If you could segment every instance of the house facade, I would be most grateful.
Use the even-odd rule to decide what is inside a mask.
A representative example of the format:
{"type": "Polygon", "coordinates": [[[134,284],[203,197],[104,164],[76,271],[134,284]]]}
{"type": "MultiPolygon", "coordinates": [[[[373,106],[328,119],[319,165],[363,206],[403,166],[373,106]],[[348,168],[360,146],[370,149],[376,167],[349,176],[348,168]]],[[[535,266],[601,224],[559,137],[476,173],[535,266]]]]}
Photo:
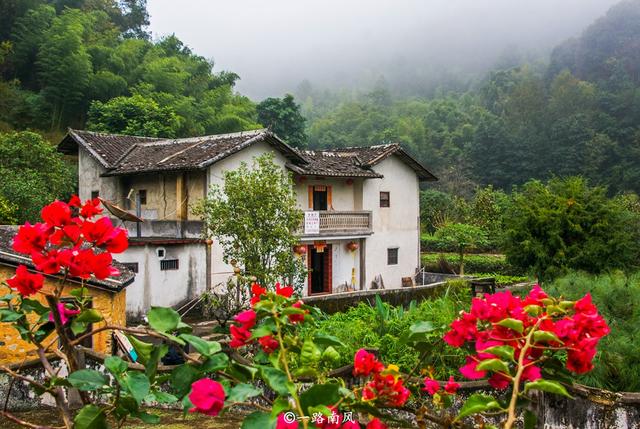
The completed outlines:
{"type": "Polygon", "coordinates": [[[419,265],[419,182],[437,180],[434,176],[396,144],[325,151],[302,151],[291,148],[270,131],[264,130],[182,139],[157,139],[70,130],[58,147],[61,152],[78,157],[79,195],[82,199],[99,197],[144,219],[143,223],[123,222],[130,234],[130,248],[118,259],[137,274],[127,293],[127,312],[130,317],[139,317],[153,305],[174,306],[179,305],[226,281],[233,273],[233,268],[223,262],[222,248],[202,238],[202,221],[189,209],[204,197],[212,184],[223,184],[224,171],[235,170],[243,162],[250,165],[254,157],[272,151],[276,163],[293,174],[298,207],[305,212],[305,221],[300,230],[300,244],[293,249],[304,260],[309,270],[308,280],[301,286],[303,295],[365,290],[383,283],[385,288],[399,287],[414,275],[419,265]]]}

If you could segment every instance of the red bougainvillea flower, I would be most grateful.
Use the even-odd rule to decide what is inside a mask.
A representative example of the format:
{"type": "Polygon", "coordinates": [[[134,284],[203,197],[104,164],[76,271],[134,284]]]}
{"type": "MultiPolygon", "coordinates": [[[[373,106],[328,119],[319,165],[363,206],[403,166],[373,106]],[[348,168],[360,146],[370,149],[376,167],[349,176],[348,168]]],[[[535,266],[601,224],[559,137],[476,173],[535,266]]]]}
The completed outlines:
{"type": "Polygon", "coordinates": [[[351,420],[343,423],[343,424],[341,427],[341,429],[360,429],[361,426],[360,425],[357,421],[353,421],[351,420]]]}
{"type": "Polygon", "coordinates": [[[79,208],[81,207],[82,203],[78,195],[74,194],[73,194],[70,199],[68,203],[69,206],[79,208]]]}
{"type": "Polygon", "coordinates": [[[45,248],[50,232],[50,227],[42,223],[38,223],[31,225],[28,221],[23,225],[19,227],[17,235],[14,238],[12,246],[15,251],[24,254],[31,254],[35,252],[40,252],[45,248]]]}
{"type": "Polygon", "coordinates": [[[39,291],[43,287],[44,279],[42,275],[37,273],[33,274],[28,271],[26,266],[23,265],[19,265],[16,270],[16,274],[11,278],[6,280],[7,284],[13,289],[17,289],[22,296],[29,296],[39,291]]]}
{"type": "Polygon", "coordinates": [[[494,373],[488,380],[489,384],[494,388],[499,390],[503,390],[510,386],[510,382],[511,384],[511,379],[500,373],[494,373]]]}
{"type": "MultiPolygon", "coordinates": [[[[309,311],[307,310],[306,309],[304,314],[290,314],[288,317],[289,321],[294,324],[299,323],[304,321],[305,315],[309,311]]],[[[300,300],[295,303],[291,305],[291,307],[300,309],[303,304],[305,304],[300,300]]]]}
{"type": "Polygon", "coordinates": [[[266,294],[267,290],[267,289],[262,287],[257,283],[253,283],[251,287],[252,298],[251,299],[251,305],[253,306],[258,302],[260,301],[262,295],[266,294]]]}
{"type": "Polygon", "coordinates": [[[257,316],[256,312],[253,310],[246,310],[239,313],[234,317],[234,320],[246,329],[251,329],[255,325],[257,316]]]}
{"type": "Polygon", "coordinates": [[[366,427],[366,429],[386,429],[389,427],[377,418],[375,418],[369,422],[366,427]]]}
{"type": "MultiPolygon", "coordinates": [[[[80,313],[80,311],[76,309],[71,309],[67,308],[65,304],[61,303],[58,303],[57,306],[61,321],[63,325],[66,325],[70,318],[80,313]]],[[[53,322],[54,321],[54,317],[53,313],[49,313],[49,320],[53,322]]]]}
{"type": "Polygon", "coordinates": [[[71,209],[67,203],[57,200],[52,203],[44,207],[41,212],[41,216],[45,223],[50,226],[57,227],[64,227],[72,222],[72,214],[71,209]]]}
{"type": "Polygon", "coordinates": [[[279,342],[274,338],[270,335],[268,335],[258,339],[258,342],[265,353],[270,354],[277,350],[279,346],[279,342]]]}
{"type": "Polygon", "coordinates": [[[486,377],[487,373],[486,371],[477,371],[476,366],[478,365],[479,361],[470,356],[466,357],[466,364],[459,369],[461,374],[465,377],[469,379],[480,379],[486,377]]]}
{"type": "Polygon", "coordinates": [[[218,382],[207,378],[203,378],[193,383],[191,392],[189,395],[189,399],[194,406],[188,411],[192,412],[196,412],[212,416],[217,416],[223,407],[225,399],[225,394],[223,386],[218,382]]]}
{"type": "Polygon", "coordinates": [[[451,330],[446,333],[443,340],[453,347],[460,347],[467,341],[474,339],[476,334],[477,334],[476,317],[471,314],[463,312],[461,318],[453,321],[451,324],[451,330]]]}
{"type": "Polygon", "coordinates": [[[104,247],[108,251],[112,253],[120,253],[127,249],[128,245],[128,238],[126,230],[119,228],[114,228],[110,219],[106,217],[102,217],[97,222],[85,221],[82,225],[82,232],[86,240],[100,247],[104,247]]]}
{"type": "Polygon", "coordinates": [[[406,402],[410,395],[410,391],[403,385],[403,379],[392,374],[375,374],[373,380],[366,384],[362,392],[363,399],[368,401],[377,400],[385,406],[396,407],[400,407],[406,402]]]}
{"type": "Polygon", "coordinates": [[[436,393],[440,390],[440,386],[439,382],[427,376],[424,380],[424,387],[420,390],[428,392],[430,395],[434,395],[436,393]]]}
{"type": "Polygon", "coordinates": [[[251,342],[251,332],[247,329],[242,326],[231,325],[230,328],[230,332],[232,339],[229,343],[230,347],[237,348],[247,345],[251,342]]]}
{"type": "Polygon", "coordinates": [[[384,369],[384,365],[378,361],[374,354],[368,352],[364,349],[359,349],[354,356],[354,361],[353,376],[368,376],[372,373],[379,373],[384,369]]]}
{"type": "Polygon", "coordinates": [[[100,206],[100,201],[97,197],[91,200],[87,200],[80,210],[80,216],[86,219],[92,218],[96,215],[100,214],[104,210],[100,206]]]}
{"type": "Polygon", "coordinates": [[[298,429],[299,425],[299,424],[296,418],[292,419],[292,421],[287,421],[290,419],[287,417],[285,417],[285,413],[282,413],[278,415],[276,422],[276,429],[298,429]]]}
{"type": "Polygon", "coordinates": [[[275,285],[276,293],[277,295],[282,296],[286,298],[290,298],[293,295],[294,291],[293,287],[290,286],[282,287],[278,281],[275,285]]]}
{"type": "Polygon", "coordinates": [[[445,384],[444,388],[445,392],[452,395],[456,393],[460,387],[460,384],[456,382],[455,381],[452,375],[449,379],[448,382],[445,384]]]}

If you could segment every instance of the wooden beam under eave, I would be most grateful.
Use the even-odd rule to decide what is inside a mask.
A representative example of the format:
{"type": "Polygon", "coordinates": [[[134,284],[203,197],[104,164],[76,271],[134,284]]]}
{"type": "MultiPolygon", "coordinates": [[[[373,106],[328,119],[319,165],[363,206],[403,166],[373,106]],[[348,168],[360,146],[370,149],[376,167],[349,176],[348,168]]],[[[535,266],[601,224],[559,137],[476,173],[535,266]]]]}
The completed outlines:
{"type": "Polygon", "coordinates": [[[185,172],[179,172],[176,178],[176,216],[177,220],[188,220],[188,205],[189,203],[188,198],[187,177],[185,172]]]}

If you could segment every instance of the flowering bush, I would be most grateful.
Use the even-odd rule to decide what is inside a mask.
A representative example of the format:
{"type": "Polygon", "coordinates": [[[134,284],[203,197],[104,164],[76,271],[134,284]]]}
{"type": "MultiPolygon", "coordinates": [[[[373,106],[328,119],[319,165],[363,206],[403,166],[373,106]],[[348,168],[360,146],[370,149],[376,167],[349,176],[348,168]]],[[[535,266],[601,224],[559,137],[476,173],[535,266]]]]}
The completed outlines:
{"type": "MultiPolygon", "coordinates": [[[[319,311],[295,297],[293,288],[276,284],[272,290],[255,283],[251,288],[250,308],[235,315],[227,344],[196,337],[175,310],[157,307],[148,312],[148,329],[103,325],[85,334],[89,324],[104,321],[99,313],[89,307],[86,287],[71,290],[72,302],[61,302],[62,283],[52,289],[43,288],[44,277],[21,264],[6,285],[17,292],[0,298],[6,305],[0,309],[0,321],[13,324],[23,338],[35,346],[48,378],[41,384],[4,367],[0,369],[32,385],[39,394],[50,393],[54,397],[65,428],[104,429],[111,420],[119,426],[132,417],[151,424],[160,418],[144,410],[145,403],[180,403],[186,411],[215,417],[238,405],[256,409],[244,418],[243,429],[264,428],[381,429],[396,419],[389,409],[413,410],[420,427],[426,427],[426,421],[445,427],[464,427],[465,416],[506,415],[501,427],[511,429],[517,417],[517,406],[528,399],[529,391],[539,390],[570,396],[558,380],[571,373],[579,374],[590,371],[598,342],[610,330],[587,295],[576,302],[551,299],[538,285],[523,299],[504,292],[473,299],[469,312],[461,312],[443,338],[451,347],[467,349],[469,354],[460,374],[470,379],[488,378],[490,385],[498,391],[507,390],[506,400],[486,394],[471,394],[456,415],[449,411],[460,385],[453,377],[443,384],[430,375],[420,380],[412,376],[421,370],[419,363],[409,375],[401,374],[397,365],[383,363],[372,353],[362,348],[354,354],[352,374],[358,381],[350,388],[342,375],[333,371],[344,345],[336,337],[304,328],[318,317],[319,311]],[[135,370],[119,357],[110,356],[103,362],[108,374],[84,368],[76,347],[84,338],[112,328],[126,332],[145,371],[135,370]],[[158,375],[158,363],[168,352],[171,344],[184,356],[185,363],[175,367],[169,375],[158,375]],[[69,377],[61,377],[52,367],[46,354],[51,351],[62,356],[69,366],[69,377]],[[78,389],[84,406],[74,416],[69,409],[67,389],[78,389]],[[54,350],[42,342],[55,331],[63,350],[54,350]],[[151,336],[163,341],[157,346],[143,341],[137,335],[151,336]],[[29,296],[44,294],[47,307],[29,296]],[[185,353],[187,344],[195,353],[185,353]]],[[[41,272],[85,279],[116,275],[111,254],[126,250],[128,242],[125,229],[114,228],[108,218],[93,219],[102,212],[98,199],[82,203],[76,196],[68,203],[57,201],[42,209],[42,223],[22,225],[13,243],[15,250],[29,255],[34,266],[41,272]]],[[[428,322],[418,322],[406,336],[406,341],[420,350],[433,329],[428,322]]],[[[31,426],[5,411],[0,414],[18,423],[31,426]]]]}

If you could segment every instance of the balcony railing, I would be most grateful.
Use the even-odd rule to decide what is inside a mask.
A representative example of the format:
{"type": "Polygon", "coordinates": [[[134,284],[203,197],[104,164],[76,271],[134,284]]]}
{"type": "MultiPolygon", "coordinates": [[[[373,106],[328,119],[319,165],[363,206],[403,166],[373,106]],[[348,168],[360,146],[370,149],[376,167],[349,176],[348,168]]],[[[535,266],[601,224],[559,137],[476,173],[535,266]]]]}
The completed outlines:
{"type": "Polygon", "coordinates": [[[310,228],[306,221],[304,222],[301,233],[303,237],[315,236],[319,237],[326,236],[336,236],[367,235],[372,234],[372,223],[370,211],[318,211],[319,228],[310,228]]]}

